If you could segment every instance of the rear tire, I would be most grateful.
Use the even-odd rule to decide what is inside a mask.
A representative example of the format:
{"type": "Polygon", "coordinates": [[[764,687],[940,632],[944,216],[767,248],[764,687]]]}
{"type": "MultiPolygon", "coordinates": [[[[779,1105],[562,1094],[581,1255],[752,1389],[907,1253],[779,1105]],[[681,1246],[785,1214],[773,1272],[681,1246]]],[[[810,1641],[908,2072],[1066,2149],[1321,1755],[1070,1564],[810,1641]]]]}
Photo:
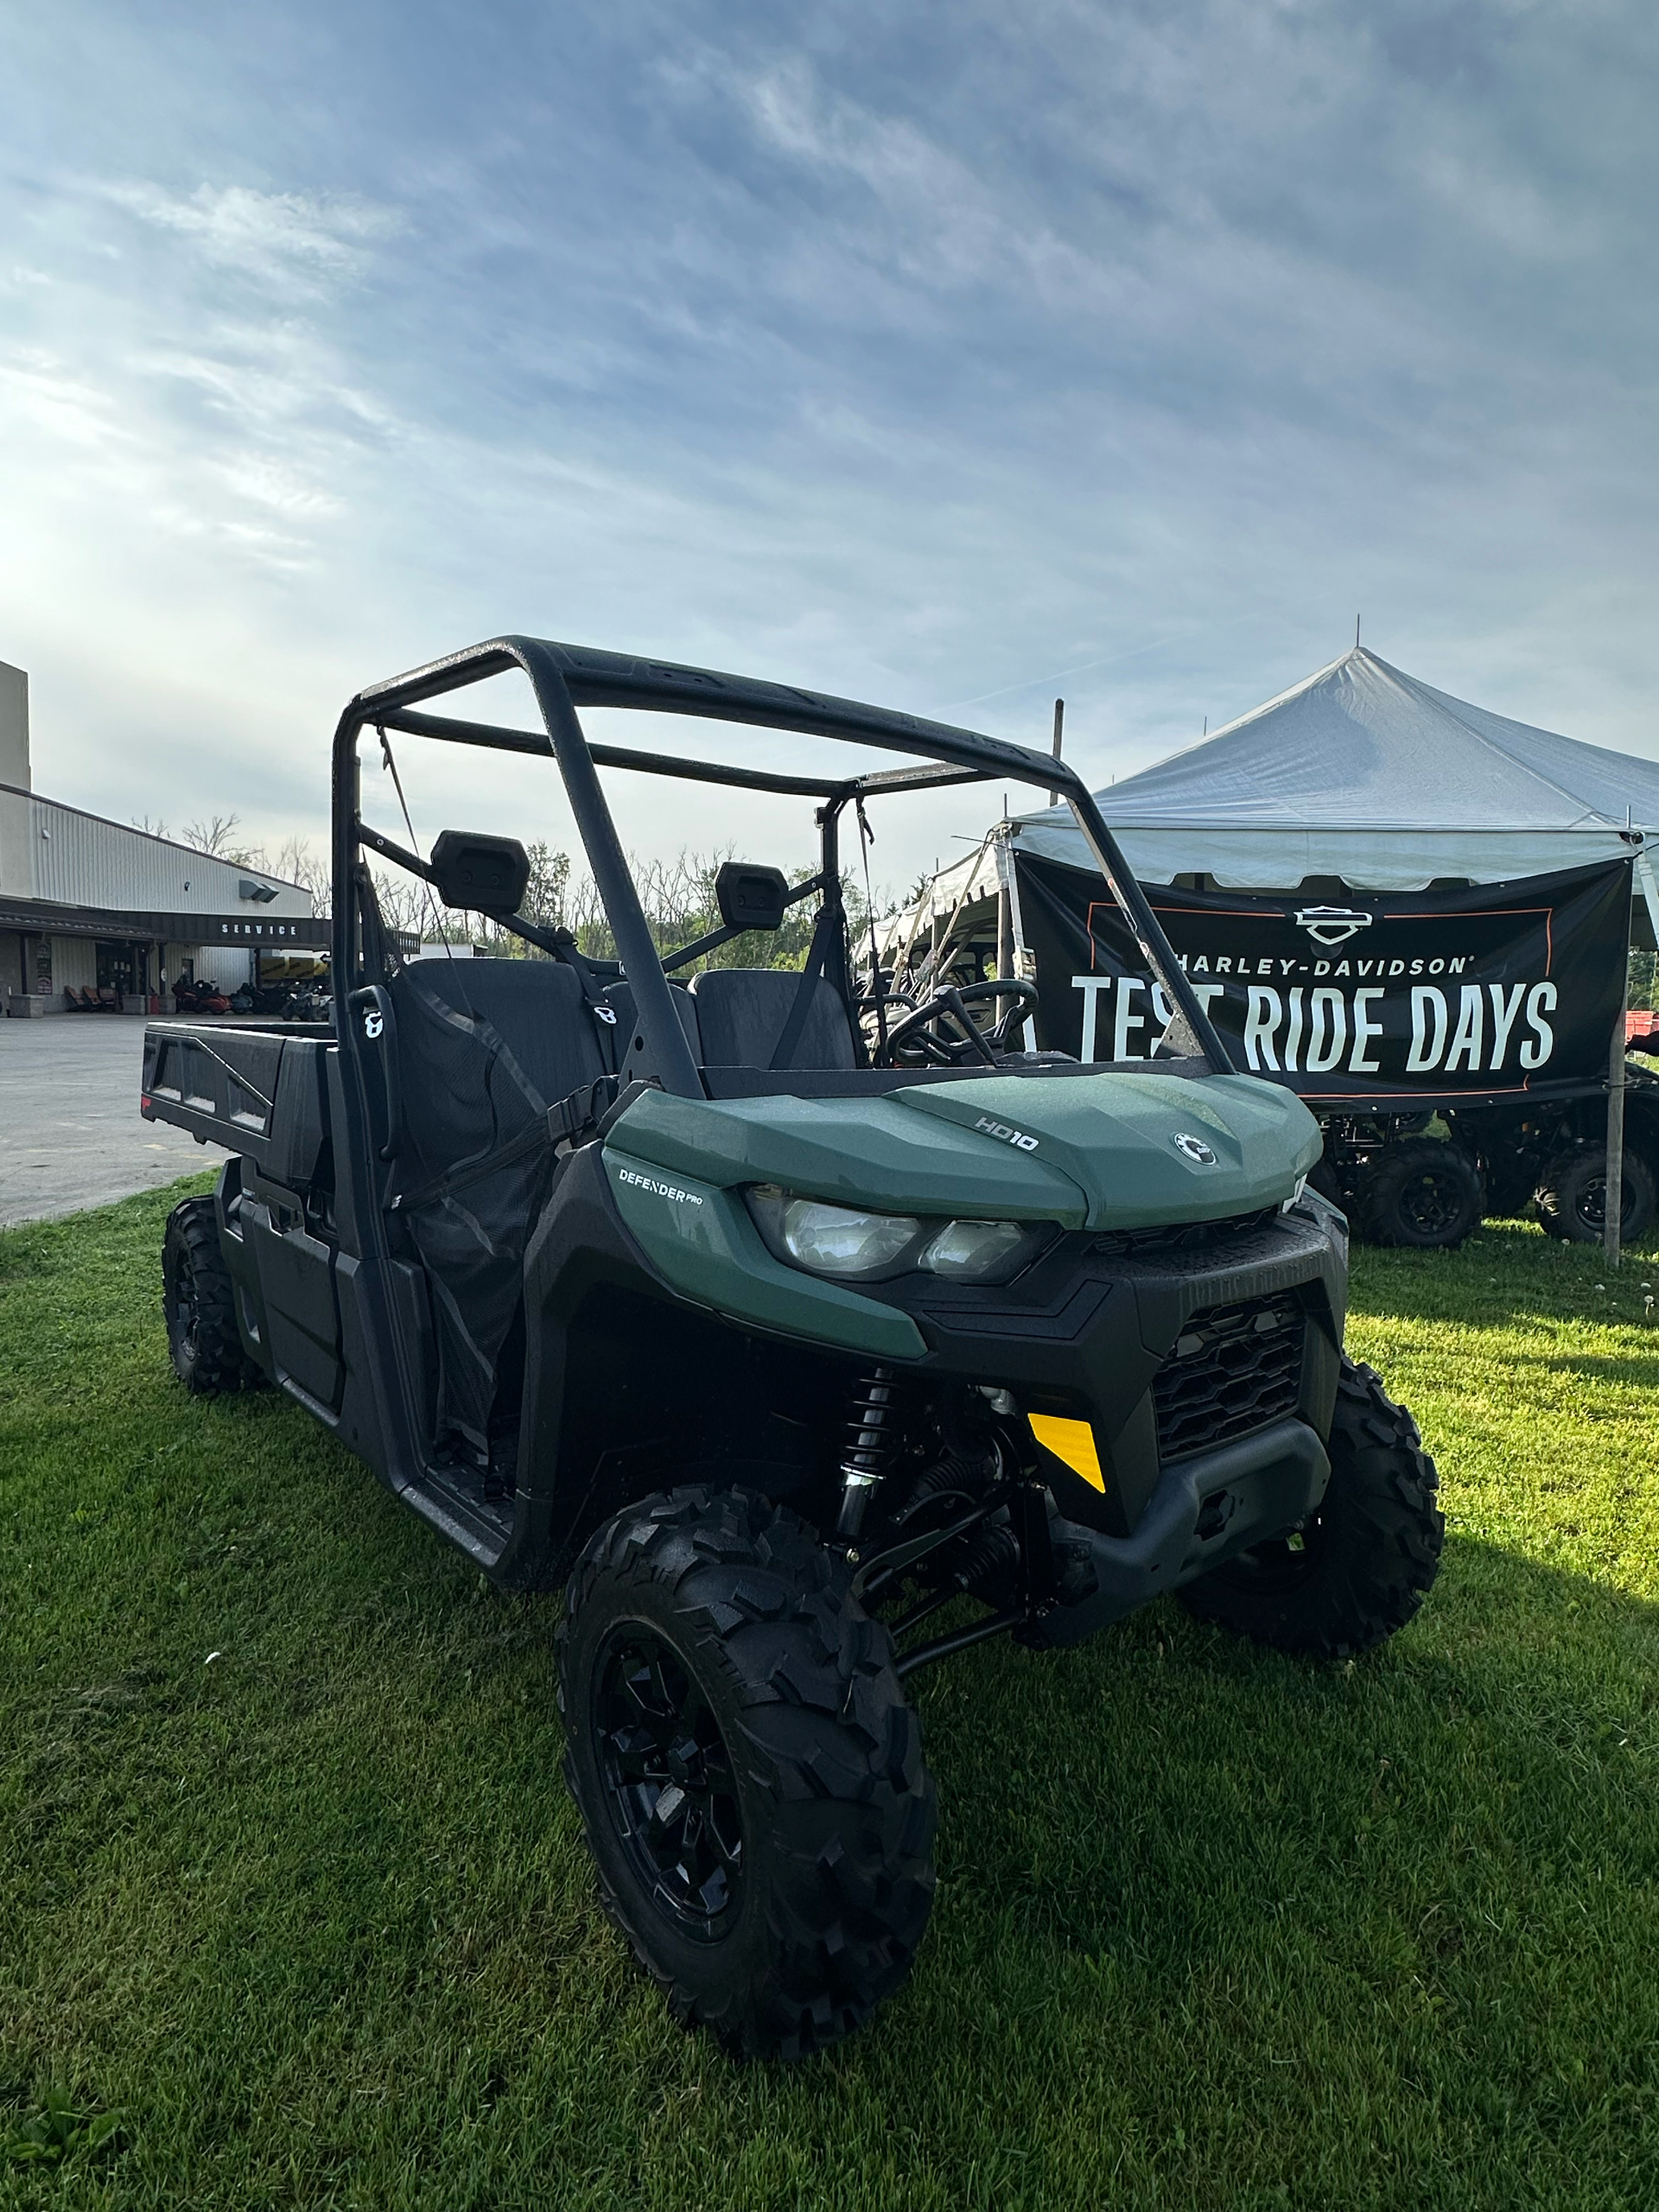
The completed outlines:
{"type": "Polygon", "coordinates": [[[216,1395],[259,1386],[266,1378],[244,1350],[236,1319],[235,1290],[220,1248],[214,1200],[207,1197],[183,1200],[168,1217],[163,1247],[163,1301],[170,1356],[176,1376],[194,1395],[216,1395]]]}
{"type": "Polygon", "coordinates": [[[860,2025],[902,1980],[922,1938],[932,1898],[936,1796],[923,1759],[919,1724],[895,1675],[891,1637],[851,1598],[845,1569],[794,1514],[751,1493],[684,1488],[626,1509],[593,1537],[571,1575],[559,1640],[559,1700],[569,1745],[565,1770],[595,1863],[601,1903],[683,2026],[706,2025],[733,2056],[796,2057],[829,2045],[860,2025]]]}
{"type": "Polygon", "coordinates": [[[1283,1650],[1329,1658],[1353,1656],[1384,1641],[1414,1618],[1437,1573],[1444,1537],[1444,1517],[1435,1506],[1438,1476],[1410,1413],[1388,1398],[1375,1371],[1344,1357],[1329,1446],[1332,1471],[1324,1498],[1298,1535],[1260,1545],[1177,1593],[1192,1615],[1283,1650]]]}
{"type": "Polygon", "coordinates": [[[1457,1144],[1431,1138],[1413,1138],[1388,1146],[1370,1162],[1358,1198],[1359,1228],[1364,1239],[1377,1245],[1417,1249],[1456,1249],[1478,1228],[1482,1217],[1483,1192],[1478,1169],[1457,1144]]]}
{"type": "MultiPolygon", "coordinates": [[[[1600,1244],[1605,1234],[1607,1184],[1605,1151],[1597,1146],[1580,1146],[1556,1156],[1545,1169],[1535,1196],[1540,1218],[1547,1234],[1563,1241],[1600,1244]]],[[[1634,1246],[1644,1237],[1655,1217],[1656,1193],[1653,1173],[1640,1154],[1626,1151],[1623,1164],[1621,1243],[1634,1246]]]]}

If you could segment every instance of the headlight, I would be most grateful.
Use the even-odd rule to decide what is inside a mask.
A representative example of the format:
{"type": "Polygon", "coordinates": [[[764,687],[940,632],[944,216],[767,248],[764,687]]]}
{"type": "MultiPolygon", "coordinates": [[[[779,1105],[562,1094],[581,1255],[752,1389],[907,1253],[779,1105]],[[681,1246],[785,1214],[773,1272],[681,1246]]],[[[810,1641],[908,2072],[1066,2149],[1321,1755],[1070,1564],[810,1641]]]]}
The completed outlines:
{"type": "Polygon", "coordinates": [[[995,1273],[1030,1240],[1030,1232],[1020,1224],[1002,1221],[952,1220],[934,1236],[921,1256],[919,1265],[939,1275],[966,1280],[981,1280],[995,1273]]]}
{"type": "Polygon", "coordinates": [[[814,1272],[837,1276],[868,1276],[887,1271],[916,1243],[923,1230],[919,1219],[847,1209],[815,1199],[796,1196],[776,1186],[761,1185],[750,1192],[751,1206],[764,1237],[775,1252],[814,1272]]]}
{"type": "Polygon", "coordinates": [[[851,1209],[791,1192],[777,1185],[755,1185],[746,1192],[750,1210],[763,1238],[774,1255],[816,1274],[872,1281],[919,1268],[954,1281],[1004,1281],[1052,1237],[1052,1225],[977,1220],[931,1220],[851,1209]]]}

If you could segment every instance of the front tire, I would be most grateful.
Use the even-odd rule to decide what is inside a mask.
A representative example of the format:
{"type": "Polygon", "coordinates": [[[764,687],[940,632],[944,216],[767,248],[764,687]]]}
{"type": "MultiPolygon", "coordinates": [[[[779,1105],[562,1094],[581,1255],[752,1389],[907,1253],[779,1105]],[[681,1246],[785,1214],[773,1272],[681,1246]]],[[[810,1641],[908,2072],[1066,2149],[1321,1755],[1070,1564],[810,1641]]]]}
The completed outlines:
{"type": "Polygon", "coordinates": [[[257,1386],[265,1377],[245,1351],[236,1319],[235,1289],[220,1248],[214,1201],[209,1197],[183,1200],[168,1217],[163,1245],[163,1301],[170,1357],[177,1377],[194,1395],[216,1395],[257,1386]]]}
{"type": "Polygon", "coordinates": [[[1262,1544],[1179,1592],[1181,1601],[1193,1615],[1285,1651],[1329,1658],[1353,1656],[1382,1643],[1413,1619],[1435,1577],[1444,1540],[1445,1518],[1435,1505],[1438,1476],[1410,1413],[1388,1397],[1375,1370],[1344,1357],[1329,1446],[1332,1473],[1322,1503],[1297,1535],[1262,1544]]]}
{"type": "Polygon", "coordinates": [[[919,1725],[898,1682],[890,1636],[851,1598],[845,1570],[793,1514],[750,1493],[689,1488],[655,1497],[621,1512],[594,1536],[571,1576],[559,1639],[559,1697],[569,1745],[565,1770],[595,1861],[601,1903],[683,2026],[706,2025],[733,2056],[795,2057],[827,2046],[861,2024],[906,1975],[931,1907],[936,1796],[923,1759],[919,1725]]]}

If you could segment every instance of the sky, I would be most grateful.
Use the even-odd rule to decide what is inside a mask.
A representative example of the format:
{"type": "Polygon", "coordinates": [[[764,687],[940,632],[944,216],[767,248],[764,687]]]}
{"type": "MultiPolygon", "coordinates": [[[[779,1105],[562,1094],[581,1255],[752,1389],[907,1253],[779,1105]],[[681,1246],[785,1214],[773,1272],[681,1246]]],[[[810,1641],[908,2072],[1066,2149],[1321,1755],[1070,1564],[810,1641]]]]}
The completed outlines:
{"type": "MultiPolygon", "coordinates": [[[[357,687],[506,629],[779,678],[1046,745],[1054,696],[1067,698],[1067,755],[1103,786],[1282,690],[1353,640],[1442,690],[1595,743],[1659,755],[1650,671],[1656,588],[1659,16],[1642,1],[1115,1],[793,2],[275,0],[260,8],[60,0],[0,14],[0,657],[30,671],[36,788],[122,820],[236,812],[257,837],[325,831],[329,729],[357,687]]],[[[725,848],[786,864],[806,857],[805,817],[782,804],[613,779],[624,839],[645,854],[725,848]]],[[[406,780],[423,842],[447,822],[569,841],[550,769],[484,763],[411,741],[406,780]]],[[[976,836],[1001,802],[972,791],[907,800],[877,822],[877,882],[896,887],[976,836]]],[[[715,734],[727,758],[801,762],[811,741],[715,734]]],[[[505,683],[491,711],[527,718],[505,683]]]]}

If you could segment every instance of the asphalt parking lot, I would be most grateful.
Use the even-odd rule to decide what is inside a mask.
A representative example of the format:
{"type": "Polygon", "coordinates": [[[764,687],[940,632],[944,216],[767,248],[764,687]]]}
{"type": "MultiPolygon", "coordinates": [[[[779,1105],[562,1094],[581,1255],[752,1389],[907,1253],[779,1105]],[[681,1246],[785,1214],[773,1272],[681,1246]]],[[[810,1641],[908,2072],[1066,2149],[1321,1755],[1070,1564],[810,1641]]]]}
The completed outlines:
{"type": "Polygon", "coordinates": [[[140,1117],[138,1102],[145,1022],[137,1017],[73,1014],[28,1020],[0,1019],[0,1226],[59,1216],[118,1198],[217,1164],[223,1155],[217,1147],[200,1146],[187,1134],[140,1117]]]}

